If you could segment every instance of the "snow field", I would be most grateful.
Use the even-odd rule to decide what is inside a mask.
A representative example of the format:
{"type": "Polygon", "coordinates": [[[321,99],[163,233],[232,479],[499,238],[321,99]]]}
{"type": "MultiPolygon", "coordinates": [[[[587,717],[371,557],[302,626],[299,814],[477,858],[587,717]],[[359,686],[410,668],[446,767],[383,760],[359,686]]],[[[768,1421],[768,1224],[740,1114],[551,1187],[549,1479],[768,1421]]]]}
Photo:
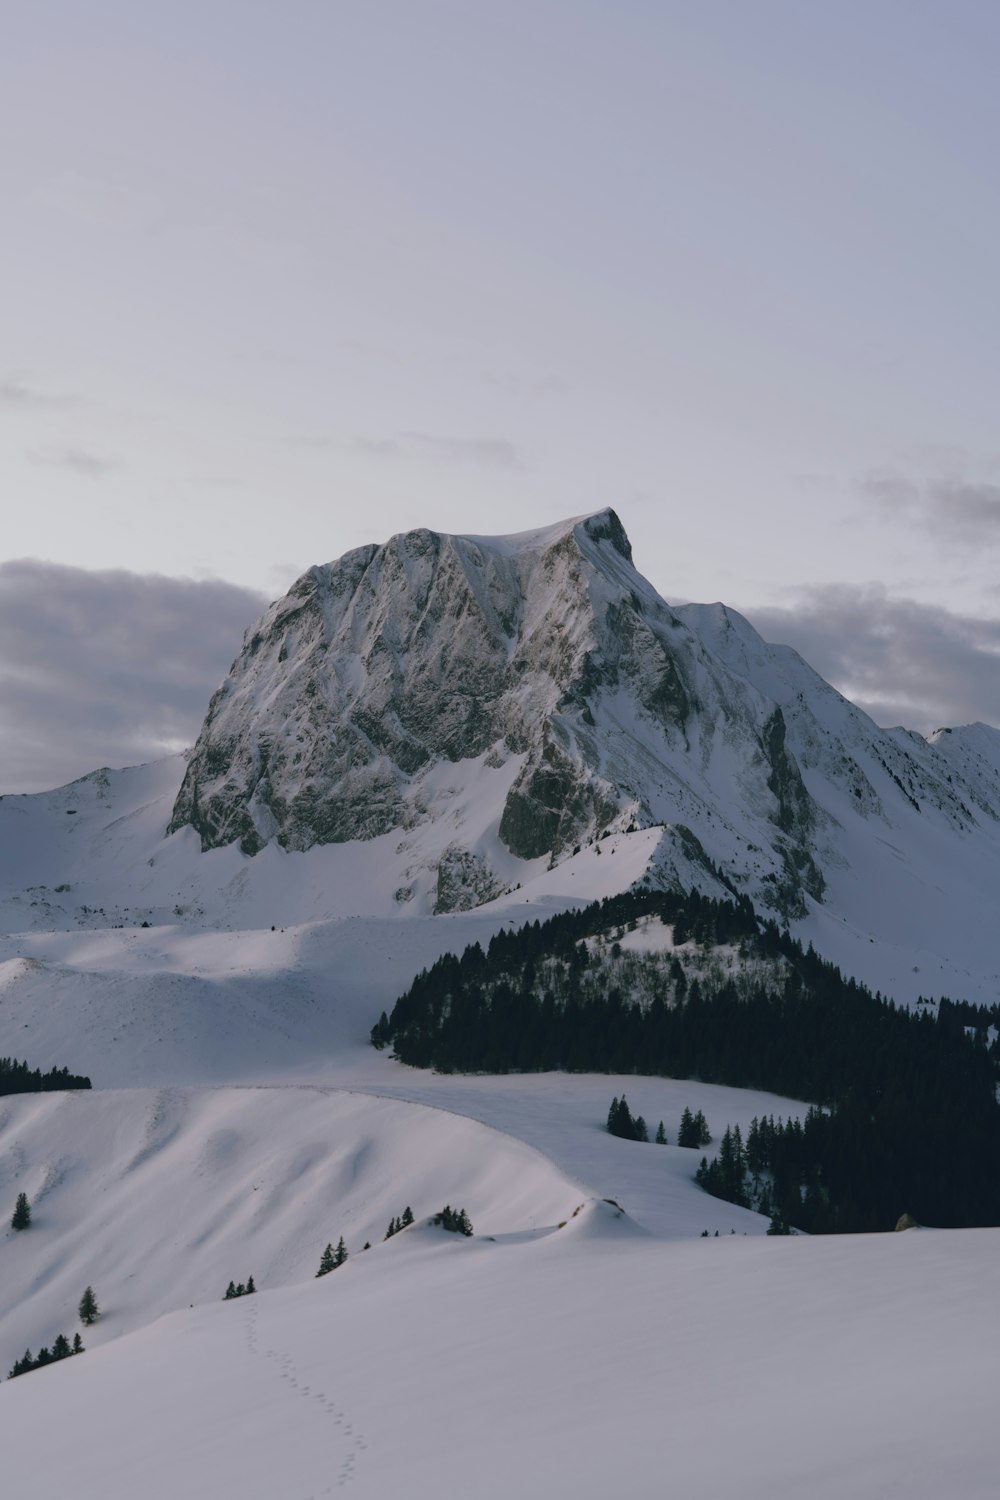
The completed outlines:
{"type": "Polygon", "coordinates": [[[1000,1231],[968,1231],[807,1240],[724,1239],[665,1245],[641,1235],[605,1205],[589,1205],[560,1231],[508,1241],[466,1241],[418,1226],[321,1281],[174,1315],[124,1340],[3,1388],[7,1473],[31,1475],[40,1494],[61,1492],[67,1454],[73,1454],[74,1491],[90,1500],[172,1500],[179,1494],[195,1500],[302,1500],[347,1491],[355,1496],[475,1494],[488,1500],[573,1494],[582,1500],[741,1497],[745,1500],[870,1500],[903,1491],[914,1500],[983,1500],[995,1494],[996,1445],[992,1413],[999,1314],[984,1293],[1000,1250],[1000,1231]]]}
{"type": "Polygon", "coordinates": [[[381,1243],[388,1223],[408,1206],[427,1216],[448,1202],[467,1209],[478,1229],[493,1232],[558,1222],[581,1200],[582,1191],[532,1147],[453,1113],[347,1091],[288,1086],[274,1089],[140,1090],[9,1096],[0,1101],[0,1377],[29,1346],[33,1352],[77,1326],[76,1308],[85,1285],[93,1285],[104,1315],[83,1337],[88,1350],[182,1306],[220,1300],[230,1279],[268,1288],[314,1277],[324,1245],[343,1235],[350,1254],[381,1243]],[[8,1227],[16,1196],[26,1191],[32,1207],[32,1225],[20,1234],[8,1227]]]}

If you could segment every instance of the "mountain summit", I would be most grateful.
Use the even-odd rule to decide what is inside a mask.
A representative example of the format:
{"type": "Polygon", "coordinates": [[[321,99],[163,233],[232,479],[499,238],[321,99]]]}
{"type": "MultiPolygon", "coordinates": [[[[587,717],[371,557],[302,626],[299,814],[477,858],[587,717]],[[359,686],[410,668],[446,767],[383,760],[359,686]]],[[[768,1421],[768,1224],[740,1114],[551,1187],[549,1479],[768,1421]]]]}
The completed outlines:
{"type": "MultiPolygon", "coordinates": [[[[409,829],[428,816],[439,768],[480,762],[506,774],[494,832],[502,847],[522,860],[555,860],[610,830],[669,824],[683,863],[710,864],[692,824],[722,818],[735,799],[763,829],[761,879],[776,904],[800,909],[804,892],[820,895],[823,881],[809,845],[818,815],[786,744],[782,710],[717,660],[633,567],[628,536],[611,509],[545,529],[501,538],[444,535],[421,529],[352,551],[335,563],[310,569],[248,632],[230,674],[214,696],[175,804],[170,830],[192,825],[206,850],[238,840],[244,853],[253,854],[274,838],[289,851],[409,829]]],[[[463,848],[460,828],[447,851],[450,876],[487,898],[496,888],[488,848],[463,848]]]]}
{"type": "Polygon", "coordinates": [[[400,832],[399,853],[411,831],[437,826],[420,857],[436,871],[435,910],[475,906],[517,883],[520,861],[558,864],[607,835],[661,829],[648,878],[714,892],[746,892],[754,901],[793,919],[823,897],[831,870],[845,866],[856,821],[892,826],[933,818],[959,832],[997,820],[997,735],[959,731],[927,741],[903,731],[881,731],[786,648],[767,646],[740,615],[719,605],[670,608],[635,568],[623,525],[611,509],[540,530],[494,538],[411,531],[310,570],[246,634],[241,652],[212,701],[173,808],[169,832],[190,825],[206,850],[234,843],[251,856],[274,840],[288,852],[400,832]]]}

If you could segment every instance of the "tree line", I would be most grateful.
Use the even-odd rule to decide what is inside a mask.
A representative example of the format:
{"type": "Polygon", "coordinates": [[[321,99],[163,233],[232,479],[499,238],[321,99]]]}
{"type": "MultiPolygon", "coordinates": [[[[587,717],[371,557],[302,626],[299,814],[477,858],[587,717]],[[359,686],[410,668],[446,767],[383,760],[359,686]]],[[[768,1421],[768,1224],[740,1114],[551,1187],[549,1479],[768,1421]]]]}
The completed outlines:
{"type": "MultiPolygon", "coordinates": [[[[12,1379],[68,1357],[85,1352],[80,1334],[76,1332],[71,1343],[66,1335],[58,1335],[50,1348],[46,1346],[39,1349],[38,1355],[33,1357],[29,1348],[14,1364],[8,1373],[8,1378],[12,1379]]],[[[78,1310],[80,1319],[89,1328],[101,1314],[93,1288],[88,1285],[81,1298],[78,1310]]]]}
{"type": "Polygon", "coordinates": [[[11,1057],[0,1057],[0,1095],[79,1089],[90,1089],[92,1085],[89,1076],[71,1074],[66,1067],[54,1067],[45,1073],[29,1067],[26,1061],[19,1061],[11,1057]]]}
{"type": "MultiPolygon", "coordinates": [[[[858,983],[769,921],[759,921],[746,898],[730,904],[703,897],[638,891],[496,935],[485,952],[478,943],[443,957],[420,975],[372,1030],[374,1046],[392,1045],[400,1061],[445,1072],[580,1071],[668,1076],[769,1091],[822,1106],[800,1140],[798,1121],[767,1132],[772,1196],[784,1200],[792,1223],[818,1231],[890,1227],[905,1209],[923,1222],[950,1226],[1000,1224],[1000,1111],[996,1099],[1000,1045],[987,1034],[998,1012],[950,1000],[909,1010],[858,983]],[[659,919],[671,926],[674,949],[684,938],[699,945],[699,953],[644,953],[641,971],[624,969],[623,939],[639,919],[659,919]],[[706,971],[705,955],[725,944],[729,956],[706,971]],[[791,1191],[792,1161],[798,1174],[798,1207],[791,1191]],[[640,993],[625,977],[640,977],[640,993]]],[[[710,1168],[704,1186],[728,1197],[710,1168]]]]}

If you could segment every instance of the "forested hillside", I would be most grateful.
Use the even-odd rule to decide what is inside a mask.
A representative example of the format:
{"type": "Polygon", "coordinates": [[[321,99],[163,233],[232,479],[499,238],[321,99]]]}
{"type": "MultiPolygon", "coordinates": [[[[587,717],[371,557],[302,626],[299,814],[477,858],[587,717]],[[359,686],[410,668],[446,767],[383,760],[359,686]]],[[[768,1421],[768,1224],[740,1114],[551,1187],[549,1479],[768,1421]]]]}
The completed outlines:
{"type": "Polygon", "coordinates": [[[947,1225],[1000,1223],[1000,1109],[995,1101],[998,1071],[997,1011],[945,1001],[908,1010],[870,991],[754,913],[749,901],[717,902],[701,897],[638,891],[496,935],[485,952],[478,944],[445,956],[419,977],[372,1030],[375,1046],[391,1043],[400,1061],[445,1072],[570,1071],[649,1074],[764,1089],[820,1105],[803,1127],[769,1122],[756,1133],[750,1162],[742,1142],[728,1142],[723,1165],[707,1164],[701,1179],[710,1192],[768,1211],[777,1206],[791,1223],[815,1231],[889,1228],[904,1210],[925,1222],[947,1225]]]}

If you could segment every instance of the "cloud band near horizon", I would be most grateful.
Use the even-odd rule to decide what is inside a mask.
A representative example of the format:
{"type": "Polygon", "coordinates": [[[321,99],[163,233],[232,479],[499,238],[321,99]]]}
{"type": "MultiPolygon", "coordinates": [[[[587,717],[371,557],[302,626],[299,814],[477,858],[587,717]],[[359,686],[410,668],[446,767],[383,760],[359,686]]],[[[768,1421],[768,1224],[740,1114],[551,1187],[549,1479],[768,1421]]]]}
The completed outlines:
{"type": "MultiPolygon", "coordinates": [[[[239,650],[244,631],[267,606],[263,594],[233,584],[118,571],[94,571],[30,559],[0,564],[0,793],[28,792],[57,786],[105,765],[114,767],[157,759],[194,743],[211,695],[239,650]]],[[[744,614],[766,639],[792,646],[835,687],[884,726],[902,723],[925,734],[940,726],[980,720],[1000,726],[1000,624],[887,595],[883,590],[839,585],[811,590],[787,608],[746,608],[744,614]]]]}
{"type": "Polygon", "coordinates": [[[121,571],[96,571],[29,559],[0,563],[0,793],[44,790],[106,765],[114,767],[157,759],[194,743],[211,694],[237,654],[244,631],[268,603],[257,592],[217,580],[203,581],[121,571]]]}

